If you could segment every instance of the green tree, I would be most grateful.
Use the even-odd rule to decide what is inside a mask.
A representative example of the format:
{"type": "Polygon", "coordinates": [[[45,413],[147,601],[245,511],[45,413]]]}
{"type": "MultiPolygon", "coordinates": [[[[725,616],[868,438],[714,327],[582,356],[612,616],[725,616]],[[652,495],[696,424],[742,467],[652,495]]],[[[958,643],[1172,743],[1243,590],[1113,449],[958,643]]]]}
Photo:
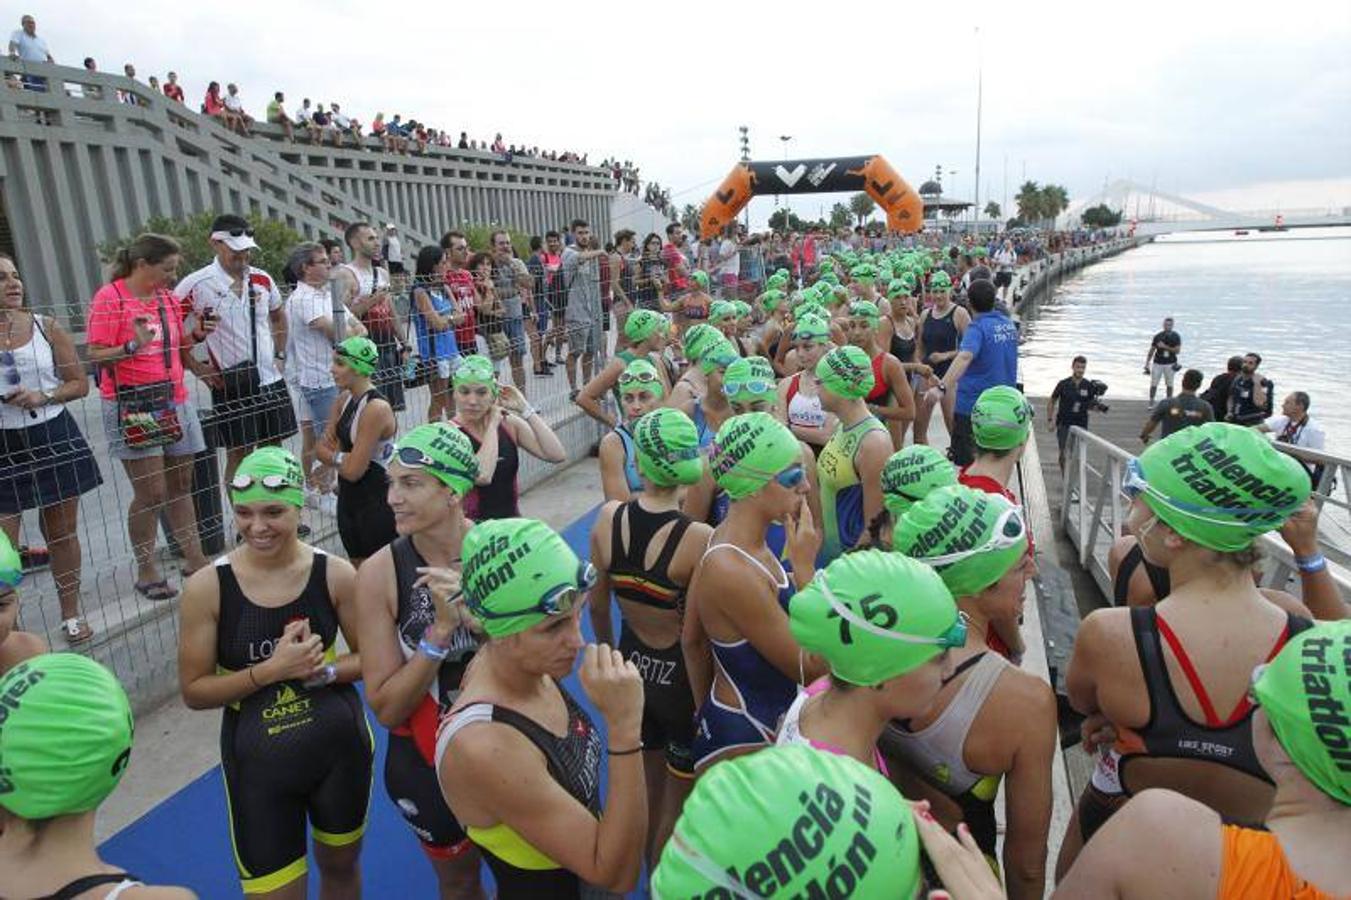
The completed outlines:
{"type": "Polygon", "coordinates": [[[782,232],[787,231],[803,231],[808,225],[800,217],[784,206],[776,211],[768,218],[768,225],[773,230],[782,232]]]}
{"type": "Polygon", "coordinates": [[[829,212],[829,227],[837,230],[849,226],[853,220],[854,215],[849,207],[842,203],[837,202],[831,208],[829,212]]]}
{"type": "Polygon", "coordinates": [[[984,214],[989,218],[993,220],[997,220],[1001,218],[1002,211],[1000,206],[997,202],[989,201],[984,208],[984,214]]]}
{"type": "MultiPolygon", "coordinates": [[[[163,217],[152,217],[130,235],[99,245],[98,251],[103,262],[111,263],[119,250],[132,242],[138,234],[153,233],[171,237],[179,243],[182,251],[179,273],[184,274],[204,267],[214,259],[215,253],[210,243],[210,227],[217,214],[208,211],[180,220],[163,217]]],[[[302,236],[280,222],[263,218],[255,214],[246,217],[254,230],[254,240],[260,247],[252,253],[251,264],[280,280],[292,249],[304,240],[302,236]]]]}
{"type": "MultiPolygon", "coordinates": [[[[501,229],[495,227],[479,225],[471,225],[461,228],[471,249],[475,252],[486,252],[491,249],[490,238],[493,232],[501,229]]],[[[522,232],[511,229],[505,229],[508,233],[518,258],[524,260],[528,258],[530,254],[529,244],[530,236],[522,232]]]]}
{"type": "Polygon", "coordinates": [[[1018,217],[1025,222],[1037,222],[1044,218],[1044,198],[1040,186],[1034,181],[1027,181],[1019,189],[1015,197],[1018,210],[1018,217]]]}
{"type": "Polygon", "coordinates": [[[1123,212],[1111,210],[1105,203],[1083,210],[1081,214],[1081,220],[1084,225],[1089,227],[1102,228],[1114,227],[1120,223],[1123,212]]]}
{"type": "Polygon", "coordinates": [[[857,223],[861,226],[876,209],[876,205],[872,198],[865,192],[859,192],[850,197],[849,209],[857,219],[857,223]]]}
{"type": "Polygon", "coordinates": [[[701,214],[701,210],[693,204],[686,204],[683,208],[680,215],[680,221],[685,230],[691,232],[698,232],[700,226],[701,214]]]}
{"type": "Polygon", "coordinates": [[[1069,196],[1067,191],[1062,185],[1048,184],[1041,189],[1043,200],[1043,217],[1047,219],[1054,219],[1067,209],[1069,204],[1069,196]]]}

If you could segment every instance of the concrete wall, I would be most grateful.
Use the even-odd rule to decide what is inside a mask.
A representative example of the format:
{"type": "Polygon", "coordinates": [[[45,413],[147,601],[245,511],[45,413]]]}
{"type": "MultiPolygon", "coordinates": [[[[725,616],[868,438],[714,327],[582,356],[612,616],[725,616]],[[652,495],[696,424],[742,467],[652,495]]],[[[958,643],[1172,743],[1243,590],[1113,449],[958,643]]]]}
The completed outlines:
{"type": "Polygon", "coordinates": [[[609,233],[613,180],[604,170],[575,164],[518,158],[509,163],[492,153],[432,148],[423,156],[385,154],[373,139],[360,149],[285,143],[279,129],[261,126],[257,138],[240,138],[205,116],[172,101],[127,78],[59,66],[5,61],[4,71],[47,78],[47,92],[0,90],[0,199],[7,228],[32,304],[80,327],[85,304],[103,278],[97,245],[132,233],[150,216],[182,217],[209,210],[253,212],[285,223],[308,239],[336,235],[351,221],[394,222],[413,246],[435,241],[444,230],[468,224],[499,224],[535,234],[581,216],[602,234],[609,233]],[[136,104],[118,102],[118,91],[134,96],[136,104]]]}

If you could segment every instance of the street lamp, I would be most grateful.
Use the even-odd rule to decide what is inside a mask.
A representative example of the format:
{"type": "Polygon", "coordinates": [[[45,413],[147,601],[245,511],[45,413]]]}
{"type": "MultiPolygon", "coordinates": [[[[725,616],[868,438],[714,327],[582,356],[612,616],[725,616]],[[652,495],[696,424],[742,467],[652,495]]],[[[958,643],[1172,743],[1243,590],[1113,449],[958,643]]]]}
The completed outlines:
{"type": "MultiPolygon", "coordinates": [[[[794,137],[790,135],[780,135],[779,138],[782,144],[783,159],[786,162],[788,158],[788,144],[794,137]]],[[[776,210],[779,206],[780,200],[780,195],[776,192],[775,197],[776,210]]],[[[787,231],[787,215],[785,215],[783,224],[785,232],[787,231]]],[[[785,200],[784,205],[784,210],[788,208],[785,200]]]]}
{"type": "MultiPolygon", "coordinates": [[[[738,129],[740,136],[740,158],[743,163],[748,163],[750,160],[750,148],[748,132],[748,126],[742,125],[738,129]]],[[[750,227],[749,212],[749,204],[747,204],[744,215],[746,228],[748,232],[750,227]]]]}

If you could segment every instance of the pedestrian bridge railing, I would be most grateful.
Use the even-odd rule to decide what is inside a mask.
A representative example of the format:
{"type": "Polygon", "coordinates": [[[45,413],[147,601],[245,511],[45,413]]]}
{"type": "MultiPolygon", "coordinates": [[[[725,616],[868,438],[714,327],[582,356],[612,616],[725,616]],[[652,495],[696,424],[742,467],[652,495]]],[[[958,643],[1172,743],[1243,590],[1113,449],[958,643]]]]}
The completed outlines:
{"type": "MultiPolygon", "coordinates": [[[[1134,454],[1081,427],[1072,427],[1066,454],[1066,483],[1059,524],[1077,552],[1078,562],[1093,578],[1106,598],[1113,595],[1107,559],[1113,541],[1120,536],[1130,503],[1120,490],[1126,466],[1134,454]]],[[[1319,546],[1344,597],[1351,597],[1351,502],[1351,458],[1274,443],[1275,448],[1294,457],[1316,472],[1315,500],[1319,508],[1319,546]]],[[[1288,589],[1297,574],[1293,553],[1277,535],[1270,533],[1260,538],[1263,552],[1261,584],[1266,587],[1288,589]]]]}

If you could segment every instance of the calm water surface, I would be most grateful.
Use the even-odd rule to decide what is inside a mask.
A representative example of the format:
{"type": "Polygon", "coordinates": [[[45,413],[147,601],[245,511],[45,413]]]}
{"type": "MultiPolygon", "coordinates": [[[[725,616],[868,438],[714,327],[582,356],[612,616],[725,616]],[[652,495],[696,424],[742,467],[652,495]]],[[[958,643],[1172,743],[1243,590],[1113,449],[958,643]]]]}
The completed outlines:
{"type": "Polygon", "coordinates": [[[1199,368],[1208,379],[1223,369],[1228,356],[1253,351],[1263,356],[1261,371],[1275,382],[1277,413],[1283,396],[1293,390],[1305,390],[1313,400],[1310,413],[1328,432],[1328,451],[1351,456],[1351,228],[1309,230],[1319,239],[1303,239],[1298,231],[1263,241],[1178,239],[1154,242],[1092,266],[1069,279],[1027,316],[1022,368],[1028,394],[1045,397],[1068,371],[1070,358],[1082,352],[1089,360],[1088,375],[1110,384],[1105,400],[1148,397],[1148,379],[1141,370],[1150,340],[1170,314],[1184,343],[1179,362],[1186,368],[1199,368]]]}

